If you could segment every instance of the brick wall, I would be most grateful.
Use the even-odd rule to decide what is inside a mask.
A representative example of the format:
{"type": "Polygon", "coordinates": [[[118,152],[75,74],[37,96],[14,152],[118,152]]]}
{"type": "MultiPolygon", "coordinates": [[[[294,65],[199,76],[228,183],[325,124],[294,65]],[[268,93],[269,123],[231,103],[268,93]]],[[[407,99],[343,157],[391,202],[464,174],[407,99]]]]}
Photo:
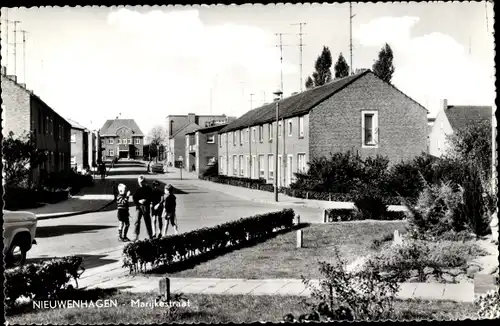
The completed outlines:
{"type": "Polygon", "coordinates": [[[2,75],[1,77],[2,99],[3,103],[2,104],[5,109],[5,112],[3,112],[4,120],[2,124],[2,133],[5,138],[11,130],[13,131],[15,136],[20,136],[23,132],[31,129],[30,122],[31,117],[30,104],[30,94],[18,84],[2,75]]]}
{"type": "Polygon", "coordinates": [[[217,135],[218,135],[216,131],[208,133],[203,133],[197,132],[194,137],[198,137],[198,146],[196,146],[196,172],[201,176],[208,168],[208,161],[211,157],[217,159],[218,155],[218,139],[217,135]],[[212,143],[208,143],[209,136],[213,136],[214,142],[212,143]]]}
{"type": "Polygon", "coordinates": [[[362,156],[374,156],[378,154],[388,156],[392,163],[410,159],[427,151],[427,111],[390,85],[382,81],[374,75],[370,73],[357,80],[347,88],[314,108],[310,113],[309,139],[310,153],[311,157],[329,156],[332,152],[344,152],[351,149],[358,150],[362,156]],[[362,110],[372,110],[378,112],[378,146],[374,148],[362,148],[362,110]]]}
{"type": "Polygon", "coordinates": [[[101,137],[101,146],[104,150],[102,152],[103,160],[110,160],[119,155],[121,149],[122,150],[126,158],[130,150],[135,154],[130,156],[130,158],[142,159],[143,157],[143,151],[144,143],[143,136],[135,136],[129,129],[118,136],[114,137],[107,136],[105,137],[101,137]],[[123,144],[123,139],[127,139],[127,143],[126,145],[118,143],[119,138],[123,144]],[[132,139],[132,144],[129,144],[128,139],[132,139]],[[112,143],[110,143],[110,139],[112,139],[112,143]],[[109,153],[111,149],[112,153],[109,153]]]}

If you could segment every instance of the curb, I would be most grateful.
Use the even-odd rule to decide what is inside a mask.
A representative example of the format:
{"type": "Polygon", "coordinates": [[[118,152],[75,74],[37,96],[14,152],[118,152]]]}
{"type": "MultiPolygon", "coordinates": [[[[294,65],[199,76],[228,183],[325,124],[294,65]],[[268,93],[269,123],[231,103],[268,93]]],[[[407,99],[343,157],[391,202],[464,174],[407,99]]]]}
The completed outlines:
{"type": "Polygon", "coordinates": [[[113,199],[112,201],[106,204],[100,208],[92,210],[88,210],[82,211],[60,213],[50,214],[43,214],[37,215],[37,219],[38,221],[42,220],[60,218],[64,217],[68,217],[85,214],[98,212],[108,207],[115,202],[114,201],[113,199]]]}

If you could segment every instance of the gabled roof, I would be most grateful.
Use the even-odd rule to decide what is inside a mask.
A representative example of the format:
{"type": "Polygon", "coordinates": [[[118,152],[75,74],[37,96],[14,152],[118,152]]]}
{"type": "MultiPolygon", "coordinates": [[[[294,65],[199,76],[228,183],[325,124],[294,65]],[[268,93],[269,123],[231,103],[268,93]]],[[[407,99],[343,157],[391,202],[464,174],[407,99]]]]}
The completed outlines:
{"type": "Polygon", "coordinates": [[[71,119],[66,119],[71,125],[71,127],[72,129],[87,130],[87,128],[81,125],[75,121],[71,119]]]}
{"type": "MultiPolygon", "coordinates": [[[[368,70],[360,73],[356,74],[330,82],[322,86],[311,89],[283,99],[279,101],[279,119],[286,118],[308,113],[313,108],[325,100],[341,90],[359,78],[372,72],[368,70]]],[[[274,102],[249,111],[219,132],[225,132],[262,124],[275,120],[275,116],[276,103],[274,102]]]]}
{"type": "Polygon", "coordinates": [[[487,121],[491,124],[492,114],[492,106],[455,106],[449,105],[445,111],[447,117],[453,130],[461,129],[465,127],[471,123],[477,123],[483,121],[487,121]]]}
{"type": "Polygon", "coordinates": [[[103,126],[100,130],[100,136],[116,136],[117,130],[123,127],[130,129],[135,136],[144,136],[134,119],[112,119],[106,121],[103,126]]]}
{"type": "Polygon", "coordinates": [[[171,136],[170,135],[170,139],[174,138],[178,135],[182,133],[184,133],[184,135],[193,131],[200,128],[200,126],[192,122],[189,122],[183,126],[178,130],[171,136]]]}
{"type": "Polygon", "coordinates": [[[207,133],[221,130],[223,128],[228,125],[227,123],[225,124],[221,124],[203,128],[199,128],[190,132],[186,133],[186,135],[194,134],[197,132],[203,133],[207,133]]]}

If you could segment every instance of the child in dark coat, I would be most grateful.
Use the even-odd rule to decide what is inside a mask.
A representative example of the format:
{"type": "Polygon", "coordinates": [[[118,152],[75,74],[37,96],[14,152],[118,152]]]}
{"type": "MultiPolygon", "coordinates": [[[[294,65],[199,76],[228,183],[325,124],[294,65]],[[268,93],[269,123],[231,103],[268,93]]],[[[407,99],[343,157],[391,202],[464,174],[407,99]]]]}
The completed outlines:
{"type": "Polygon", "coordinates": [[[162,235],[163,237],[167,235],[168,228],[169,222],[174,228],[175,234],[178,234],[178,228],[176,216],[176,197],[174,194],[174,189],[172,185],[167,185],[165,188],[165,194],[162,201],[163,207],[163,212],[162,216],[166,219],[163,225],[162,235]]]}
{"type": "Polygon", "coordinates": [[[130,224],[129,217],[130,216],[129,211],[129,203],[130,191],[127,191],[127,187],[123,184],[118,184],[118,193],[116,197],[117,207],[117,215],[119,222],[119,227],[118,231],[119,235],[119,240],[126,242],[131,241],[127,236],[128,229],[130,224]]]}

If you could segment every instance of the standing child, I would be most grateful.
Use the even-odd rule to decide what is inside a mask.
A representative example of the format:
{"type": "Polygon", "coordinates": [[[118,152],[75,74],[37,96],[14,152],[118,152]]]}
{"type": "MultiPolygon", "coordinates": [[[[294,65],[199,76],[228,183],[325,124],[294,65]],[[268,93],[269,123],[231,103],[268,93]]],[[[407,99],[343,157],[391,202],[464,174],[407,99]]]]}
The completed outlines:
{"type": "Polygon", "coordinates": [[[116,197],[118,211],[117,209],[117,216],[120,223],[118,233],[119,231],[119,240],[126,242],[130,241],[127,236],[128,229],[130,224],[129,219],[129,203],[130,191],[127,191],[126,185],[122,184],[118,184],[118,193],[116,197]]]}
{"type": "Polygon", "coordinates": [[[158,188],[159,182],[155,179],[152,184],[153,188],[151,198],[151,202],[152,228],[153,238],[157,237],[161,237],[162,226],[162,222],[163,202],[163,197],[164,191],[158,188]],[[157,228],[158,224],[158,233],[156,232],[157,228]]]}
{"type": "Polygon", "coordinates": [[[163,217],[166,219],[163,225],[162,236],[167,236],[168,226],[170,222],[174,228],[175,234],[178,234],[178,228],[176,216],[176,197],[173,192],[173,188],[170,184],[165,187],[165,195],[163,199],[163,204],[164,208],[163,213],[163,217]]]}

